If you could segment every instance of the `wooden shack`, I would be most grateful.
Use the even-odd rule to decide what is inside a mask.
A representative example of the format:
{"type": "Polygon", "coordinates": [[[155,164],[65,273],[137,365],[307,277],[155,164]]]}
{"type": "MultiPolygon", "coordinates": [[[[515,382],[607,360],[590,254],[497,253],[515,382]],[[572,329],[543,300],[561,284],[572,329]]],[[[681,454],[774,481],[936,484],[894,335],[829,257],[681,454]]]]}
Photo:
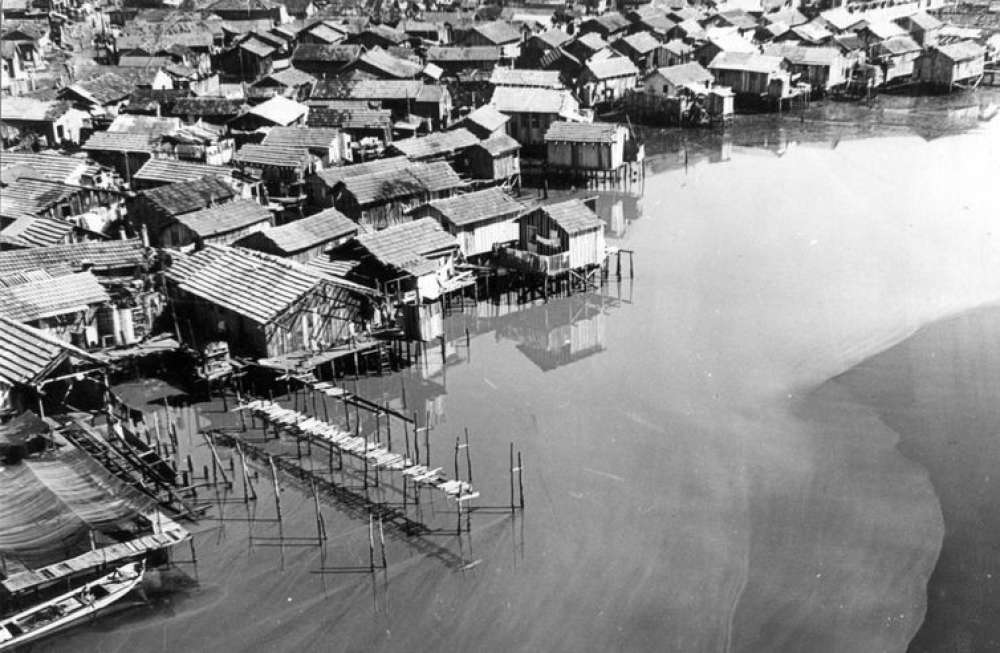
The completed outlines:
{"type": "MultiPolygon", "coordinates": [[[[153,239],[175,222],[176,216],[210,207],[229,203],[237,199],[239,195],[235,187],[223,178],[213,176],[196,180],[182,181],[142,191],[136,194],[128,203],[127,217],[134,233],[140,233],[144,228],[153,239]]],[[[158,245],[159,241],[153,240],[151,244],[158,245]]]]}
{"type": "Polygon", "coordinates": [[[629,129],[624,125],[612,123],[579,123],[562,121],[552,123],[545,136],[547,161],[550,168],[580,169],[587,170],[616,170],[624,164],[626,143],[629,139],[629,129]]]}
{"type": "Polygon", "coordinates": [[[543,88],[497,87],[494,91],[490,103],[500,112],[510,117],[507,127],[509,134],[527,149],[537,149],[544,146],[544,135],[552,123],[561,120],[583,120],[579,114],[579,104],[569,91],[543,88]]]}
{"type": "Polygon", "coordinates": [[[32,326],[59,340],[83,348],[97,346],[101,341],[101,334],[96,316],[97,311],[110,302],[110,297],[91,272],[49,274],[45,271],[35,270],[30,273],[7,277],[0,287],[0,314],[18,322],[32,326]]]}
{"type": "Polygon", "coordinates": [[[358,223],[373,229],[383,229],[398,223],[409,221],[408,210],[420,204],[449,196],[466,185],[447,162],[439,161],[428,163],[415,162],[404,168],[346,177],[334,192],[334,207],[358,223]]]}
{"type": "Polygon", "coordinates": [[[227,245],[255,232],[263,230],[273,225],[274,217],[268,209],[255,201],[244,199],[239,200],[175,216],[170,224],[161,229],[158,234],[150,234],[150,238],[162,247],[173,248],[201,248],[208,244],[227,245]]]}
{"type": "Polygon", "coordinates": [[[592,209],[578,198],[565,201],[543,205],[519,218],[519,237],[515,252],[511,252],[525,271],[550,276],[601,266],[605,260],[606,248],[603,222],[592,209]]]}
{"type": "Polygon", "coordinates": [[[244,174],[262,179],[271,198],[291,208],[299,208],[305,197],[305,185],[307,177],[315,171],[316,163],[313,156],[306,147],[282,147],[266,145],[247,144],[240,148],[233,159],[233,165],[244,174]]]}
{"type": "Polygon", "coordinates": [[[372,312],[373,295],[354,284],[338,284],[335,279],[297,262],[242,248],[211,245],[196,253],[176,258],[168,270],[169,291],[179,320],[186,327],[180,332],[195,340],[189,344],[197,348],[211,341],[226,341],[233,353],[257,357],[275,357],[302,351],[320,351],[346,341],[364,327],[372,312]]]}
{"type": "Polygon", "coordinates": [[[458,239],[461,252],[466,258],[470,258],[492,253],[496,246],[516,242],[519,235],[519,227],[515,219],[525,211],[524,205],[499,188],[493,187],[474,192],[434,201],[416,208],[411,214],[415,218],[432,217],[449,233],[458,239]]]}
{"type": "Polygon", "coordinates": [[[521,147],[520,143],[506,133],[498,132],[474,145],[466,151],[462,168],[464,172],[474,179],[487,181],[503,185],[518,185],[520,181],[520,153],[521,147]]]}
{"type": "Polygon", "coordinates": [[[950,91],[959,86],[976,83],[983,76],[986,50],[982,45],[971,41],[961,41],[945,45],[932,47],[922,53],[915,61],[914,77],[919,82],[936,89],[950,91]]]}
{"type": "Polygon", "coordinates": [[[291,259],[305,263],[322,255],[332,248],[342,245],[358,234],[358,225],[335,209],[331,208],[301,219],[279,226],[252,233],[235,242],[235,245],[291,259]]]}

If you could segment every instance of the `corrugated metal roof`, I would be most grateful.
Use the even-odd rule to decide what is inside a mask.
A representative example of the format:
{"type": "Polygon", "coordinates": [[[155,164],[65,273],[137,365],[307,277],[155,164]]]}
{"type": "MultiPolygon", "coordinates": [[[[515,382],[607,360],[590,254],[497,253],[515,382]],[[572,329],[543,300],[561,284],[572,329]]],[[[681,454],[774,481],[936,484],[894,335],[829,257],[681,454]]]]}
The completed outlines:
{"type": "Polygon", "coordinates": [[[318,79],[310,74],[292,67],[283,70],[269,74],[262,81],[257,83],[258,86],[266,86],[265,82],[272,82],[282,86],[291,87],[295,87],[307,84],[314,84],[318,79]]]}
{"type": "Polygon", "coordinates": [[[633,62],[629,58],[622,56],[617,56],[604,59],[590,61],[586,65],[593,76],[597,79],[604,79],[617,77],[638,76],[639,70],[633,62]]]}
{"type": "Polygon", "coordinates": [[[769,55],[782,57],[794,65],[817,66],[830,66],[836,63],[841,56],[838,48],[818,46],[804,46],[788,42],[764,46],[764,53],[769,55]]]}
{"type": "Polygon", "coordinates": [[[423,218],[407,223],[399,224],[380,231],[358,235],[357,240],[360,245],[381,263],[402,269],[406,266],[431,255],[459,248],[458,240],[446,232],[442,228],[433,218],[423,218]]]}
{"type": "Polygon", "coordinates": [[[498,67],[493,69],[490,79],[490,83],[496,86],[539,87],[543,88],[560,89],[564,87],[560,77],[559,71],[534,69],[515,69],[498,67]]]}
{"type": "Polygon", "coordinates": [[[713,78],[710,72],[696,62],[690,62],[672,66],[658,68],[655,72],[660,75],[670,83],[676,86],[683,86],[693,84],[703,84],[711,82],[713,78]]]}
{"type": "Polygon", "coordinates": [[[216,166],[196,162],[165,159],[149,159],[133,176],[134,180],[152,181],[168,183],[197,180],[209,176],[232,176],[234,169],[223,166],[216,166]]]}
{"type": "Polygon", "coordinates": [[[259,144],[245,144],[236,154],[233,159],[234,164],[242,164],[297,168],[308,168],[311,163],[311,155],[306,147],[281,147],[259,144]]]}
{"type": "Polygon", "coordinates": [[[438,211],[443,217],[456,226],[464,226],[493,220],[499,217],[508,217],[512,218],[524,211],[525,207],[521,203],[504,191],[493,186],[479,191],[459,195],[449,198],[432,201],[428,204],[438,211]]]}
{"type": "Polygon", "coordinates": [[[50,279],[40,280],[5,288],[0,288],[0,314],[21,322],[26,322],[85,310],[90,306],[104,303],[110,301],[110,297],[91,272],[83,272],[50,279]]]}
{"type": "Polygon", "coordinates": [[[285,147],[319,149],[328,149],[335,144],[339,136],[340,130],[335,127],[274,127],[268,133],[261,144],[271,147],[285,147]]]}
{"type": "Polygon", "coordinates": [[[389,147],[398,151],[411,160],[419,160],[442,156],[449,156],[478,143],[479,139],[464,127],[448,131],[431,133],[425,136],[394,141],[389,147]]]}
{"type": "Polygon", "coordinates": [[[152,153],[154,149],[154,136],[148,133],[113,132],[105,131],[100,131],[92,134],[85,144],[80,148],[86,151],[124,152],[141,153],[152,153]]]}
{"type": "Polygon", "coordinates": [[[644,31],[622,37],[620,41],[639,54],[646,54],[660,47],[661,42],[649,32],[644,31]]]}
{"type": "Polygon", "coordinates": [[[590,230],[603,228],[604,223],[590,208],[579,199],[573,199],[541,206],[540,209],[570,235],[590,230]]]}
{"type": "Polygon", "coordinates": [[[177,99],[173,106],[173,113],[182,116],[235,116],[241,114],[246,106],[242,99],[218,97],[192,97],[177,99]]]}
{"type": "Polygon", "coordinates": [[[265,239],[286,255],[294,254],[343,237],[358,233],[358,225],[335,209],[330,208],[314,215],[299,219],[284,225],[270,228],[252,235],[248,239],[265,239]]]}
{"type": "Polygon", "coordinates": [[[342,109],[320,106],[312,106],[306,123],[311,127],[336,127],[344,129],[384,129],[392,124],[391,111],[387,109],[342,109]]]}
{"type": "Polygon", "coordinates": [[[145,262],[144,248],[139,238],[128,240],[92,241],[59,245],[48,247],[0,252],[0,275],[31,270],[57,268],[64,265],[69,265],[75,270],[82,270],[86,265],[96,272],[102,272],[140,266],[145,262]]]}
{"type": "Polygon", "coordinates": [[[0,232],[0,244],[4,244],[19,247],[45,247],[62,242],[73,229],[73,225],[65,221],[33,216],[20,216],[0,232]]]}
{"type": "Polygon", "coordinates": [[[918,51],[922,49],[920,45],[908,35],[894,36],[885,40],[877,45],[880,51],[895,55],[899,55],[918,51]]]}
{"type": "Polygon", "coordinates": [[[559,141],[598,143],[614,143],[621,128],[620,124],[612,123],[583,123],[563,121],[552,122],[543,139],[547,142],[561,142],[559,141]]]}
{"type": "Polygon", "coordinates": [[[48,371],[54,369],[68,356],[88,361],[97,361],[88,354],[37,329],[0,315],[0,341],[4,346],[0,348],[0,378],[8,384],[29,384],[41,380],[48,371]]]}
{"type": "Polygon", "coordinates": [[[232,202],[178,215],[175,219],[200,237],[204,238],[227,233],[267,221],[271,221],[273,217],[270,211],[255,201],[243,199],[239,199],[232,202]]]}
{"type": "Polygon", "coordinates": [[[221,246],[210,244],[200,251],[190,255],[177,257],[166,275],[182,290],[261,324],[270,322],[301,297],[315,288],[324,280],[320,274],[296,262],[247,249],[221,246]]]}

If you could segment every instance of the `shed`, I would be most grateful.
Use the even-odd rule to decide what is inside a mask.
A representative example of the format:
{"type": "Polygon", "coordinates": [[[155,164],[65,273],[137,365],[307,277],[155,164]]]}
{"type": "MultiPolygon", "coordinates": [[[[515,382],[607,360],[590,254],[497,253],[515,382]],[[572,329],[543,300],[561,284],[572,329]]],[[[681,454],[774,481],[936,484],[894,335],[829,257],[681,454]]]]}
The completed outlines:
{"type": "Polygon", "coordinates": [[[564,88],[559,72],[554,70],[511,68],[494,68],[489,81],[492,85],[497,86],[559,89],[564,88]]]}
{"type": "Polygon", "coordinates": [[[622,56],[616,56],[608,58],[588,61],[580,77],[581,99],[585,104],[592,105],[597,103],[614,101],[624,96],[625,92],[635,88],[638,81],[639,69],[629,58],[622,56]]]}
{"type": "Polygon", "coordinates": [[[238,240],[235,245],[291,259],[305,263],[344,243],[358,233],[358,225],[335,209],[329,208],[310,216],[296,220],[281,226],[273,227],[252,233],[238,240]]]}
{"type": "Polygon", "coordinates": [[[394,141],[387,149],[390,153],[397,153],[407,157],[410,161],[426,161],[448,159],[452,159],[463,153],[470,147],[479,142],[478,138],[467,129],[459,128],[448,131],[432,133],[424,136],[399,140],[394,141]]]}
{"type": "Polygon", "coordinates": [[[529,271],[551,275],[603,265],[606,254],[606,246],[604,234],[604,224],[592,209],[578,198],[540,206],[519,218],[518,257],[529,271]]]}
{"type": "Polygon", "coordinates": [[[233,159],[233,164],[245,174],[259,177],[265,182],[269,194],[274,198],[288,198],[297,201],[303,196],[305,179],[315,170],[313,156],[306,147],[280,147],[268,145],[245,144],[236,154],[233,159]]]}
{"type": "Polygon", "coordinates": [[[491,253],[495,246],[518,241],[519,229],[516,219],[525,209],[524,205],[499,188],[492,187],[481,190],[431,202],[416,208],[412,213],[415,219],[426,217],[434,218],[449,233],[458,239],[462,254],[468,258],[491,253]]]}
{"type": "Polygon", "coordinates": [[[135,233],[145,228],[150,235],[159,233],[172,224],[176,216],[200,210],[208,207],[231,202],[238,198],[238,193],[233,184],[218,176],[210,176],[198,180],[177,182],[138,192],[129,202],[127,216],[135,233]]]}
{"type": "Polygon", "coordinates": [[[406,212],[417,205],[431,200],[450,196],[465,185],[448,163],[441,161],[427,163],[415,162],[402,169],[396,169],[345,178],[334,192],[334,206],[350,218],[363,225],[376,229],[382,229],[406,220],[406,212]]]}
{"type": "Polygon", "coordinates": [[[544,142],[544,135],[551,123],[560,120],[584,120],[579,114],[579,104],[569,91],[539,88],[498,87],[494,90],[490,103],[499,111],[511,117],[507,130],[513,138],[525,146],[541,146],[544,142]]]}
{"type": "Polygon", "coordinates": [[[179,248],[195,247],[200,248],[207,244],[228,245],[254,232],[263,230],[273,225],[274,218],[270,211],[255,201],[241,199],[235,201],[175,216],[173,221],[155,234],[150,234],[152,242],[162,247],[179,248]]]}
{"type": "Polygon", "coordinates": [[[196,326],[200,336],[198,342],[190,343],[195,347],[213,340],[225,340],[232,352],[259,357],[276,357],[299,351],[318,351],[348,340],[358,328],[363,328],[370,313],[371,299],[353,285],[339,285],[332,278],[294,261],[247,249],[208,244],[205,249],[190,255],[181,255],[176,258],[167,273],[179,318],[196,326]]]}
{"type": "Polygon", "coordinates": [[[713,81],[712,74],[697,62],[689,62],[677,65],[659,68],[647,75],[644,81],[644,92],[652,94],[671,97],[687,93],[699,94],[707,92],[713,81]]]}
{"type": "Polygon", "coordinates": [[[267,134],[262,142],[263,146],[283,148],[304,148],[321,160],[324,166],[339,165],[346,160],[350,160],[351,156],[348,138],[337,127],[318,127],[312,126],[306,127],[295,126],[291,127],[273,127],[267,134]]]}
{"type": "Polygon", "coordinates": [[[467,149],[465,157],[466,161],[466,172],[475,179],[485,180],[506,185],[518,183],[520,174],[520,143],[510,136],[502,132],[498,132],[467,149]]]}
{"type": "Polygon", "coordinates": [[[581,123],[561,121],[552,123],[545,135],[548,166],[555,169],[615,170],[623,165],[626,143],[629,137],[629,130],[623,125],[615,123],[581,123]]]}
{"type": "Polygon", "coordinates": [[[480,138],[487,138],[497,133],[506,133],[506,127],[510,117],[500,112],[493,105],[484,105],[471,112],[458,124],[480,138]]]}
{"type": "Polygon", "coordinates": [[[110,302],[110,296],[90,271],[54,277],[48,276],[5,287],[0,287],[0,314],[18,322],[28,324],[44,331],[54,337],[81,347],[93,346],[101,342],[95,313],[98,308],[110,302]]]}
{"type": "Polygon", "coordinates": [[[984,70],[986,49],[980,44],[970,41],[959,41],[953,43],[931,47],[917,58],[915,64],[914,77],[919,81],[933,87],[949,90],[964,82],[975,82],[982,77],[984,70]]]}

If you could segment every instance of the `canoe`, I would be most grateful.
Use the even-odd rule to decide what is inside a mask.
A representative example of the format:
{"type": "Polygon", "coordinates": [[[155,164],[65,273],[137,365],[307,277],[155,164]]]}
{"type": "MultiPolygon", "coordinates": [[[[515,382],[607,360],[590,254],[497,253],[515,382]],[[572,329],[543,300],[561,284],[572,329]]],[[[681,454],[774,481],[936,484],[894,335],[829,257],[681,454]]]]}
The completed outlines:
{"type": "Polygon", "coordinates": [[[132,562],[119,567],[110,573],[71,591],[53,598],[5,619],[0,620],[0,651],[12,649],[71,626],[84,619],[98,614],[125,596],[141,582],[144,574],[144,562],[132,562]]]}

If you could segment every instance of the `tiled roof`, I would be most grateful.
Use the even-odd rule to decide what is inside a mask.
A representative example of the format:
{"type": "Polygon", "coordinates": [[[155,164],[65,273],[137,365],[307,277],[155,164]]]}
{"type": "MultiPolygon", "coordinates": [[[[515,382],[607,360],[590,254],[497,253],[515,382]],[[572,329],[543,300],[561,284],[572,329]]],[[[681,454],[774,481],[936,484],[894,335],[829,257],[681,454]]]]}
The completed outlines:
{"type": "Polygon", "coordinates": [[[392,100],[417,99],[424,85],[423,81],[415,80],[360,80],[353,82],[345,82],[337,80],[327,80],[318,82],[312,93],[311,98],[392,100]]]}
{"type": "Polygon", "coordinates": [[[312,248],[336,239],[354,235],[358,232],[358,225],[335,209],[330,208],[313,215],[293,221],[284,225],[270,228],[247,237],[247,240],[266,240],[273,244],[276,249],[288,255],[312,248]]]}
{"type": "Polygon", "coordinates": [[[44,211],[66,198],[80,191],[79,187],[69,185],[45,179],[24,177],[9,184],[0,191],[0,215],[15,218],[22,215],[35,215],[44,211]]]}
{"type": "Polygon", "coordinates": [[[459,195],[449,198],[432,201],[428,204],[438,211],[443,217],[456,226],[463,226],[491,220],[501,217],[514,217],[524,211],[525,207],[503,190],[493,187],[478,191],[459,195]]]}
{"type": "Polygon", "coordinates": [[[242,164],[297,168],[306,168],[310,165],[312,160],[309,151],[304,147],[283,147],[261,144],[246,144],[238,150],[233,159],[234,164],[242,164]]]}
{"type": "Polygon", "coordinates": [[[557,89],[563,88],[559,72],[552,70],[524,69],[498,68],[493,69],[489,82],[495,86],[537,87],[557,89]]]}
{"type": "Polygon", "coordinates": [[[585,21],[580,27],[586,29],[588,24],[593,24],[602,28],[612,33],[623,30],[631,24],[621,13],[612,11],[592,18],[585,21]]]}
{"type": "Polygon", "coordinates": [[[86,310],[89,306],[110,301],[110,297],[91,272],[82,272],[65,276],[35,281],[0,289],[0,314],[16,321],[25,322],[86,310]]]}
{"type": "Polygon", "coordinates": [[[158,137],[164,134],[172,132],[181,127],[180,119],[176,117],[163,117],[134,114],[118,114],[106,131],[108,132],[142,134],[158,137]]]}
{"type": "Polygon", "coordinates": [[[573,142],[614,143],[621,126],[614,123],[586,123],[558,121],[551,124],[545,134],[545,142],[569,141],[573,142]]]}
{"type": "Polygon", "coordinates": [[[431,163],[413,163],[405,168],[384,170],[368,174],[351,176],[342,179],[345,190],[351,194],[359,205],[363,207],[382,202],[387,202],[399,198],[413,197],[425,193],[462,187],[464,184],[447,162],[433,162],[431,163]]]}
{"type": "Polygon", "coordinates": [[[492,156],[496,156],[521,149],[521,144],[514,138],[503,132],[498,132],[493,134],[488,138],[480,142],[478,146],[483,148],[492,156]]]}
{"type": "Polygon", "coordinates": [[[120,269],[137,267],[144,263],[144,250],[140,239],[125,240],[91,241],[38,248],[0,252],[0,276],[27,270],[48,269],[66,265],[77,271],[87,267],[98,273],[120,269]]]}
{"type": "Polygon", "coordinates": [[[276,52],[278,48],[273,45],[251,35],[251,36],[239,43],[238,47],[257,57],[262,58],[270,56],[276,52]]]}
{"type": "Polygon", "coordinates": [[[338,139],[340,131],[334,127],[273,127],[261,143],[266,146],[277,147],[291,147],[315,149],[328,149],[338,139]]]}
{"type": "Polygon", "coordinates": [[[193,254],[176,258],[166,274],[181,290],[262,324],[272,321],[293,303],[321,283],[323,279],[320,274],[296,262],[247,249],[221,246],[209,244],[202,250],[193,254]]]}
{"type": "Polygon", "coordinates": [[[69,183],[75,183],[79,178],[90,166],[87,160],[58,154],[52,154],[0,151],[0,170],[12,166],[28,166],[38,173],[38,176],[54,181],[69,183]]]}
{"type": "Polygon", "coordinates": [[[359,244],[381,263],[401,269],[425,257],[458,248],[458,241],[444,230],[433,218],[423,218],[411,222],[399,224],[380,231],[360,235],[356,238],[359,244]]]}
{"type": "Polygon", "coordinates": [[[88,361],[95,360],[90,355],[39,330],[0,315],[0,341],[4,346],[0,348],[0,379],[9,384],[29,384],[42,379],[46,373],[55,368],[68,356],[88,361]]]}
{"type": "Polygon", "coordinates": [[[411,160],[420,160],[440,156],[450,156],[479,142],[479,139],[465,128],[460,128],[449,131],[436,132],[420,137],[397,140],[392,143],[390,147],[398,151],[411,160]]]}
{"type": "Polygon", "coordinates": [[[211,176],[200,179],[179,182],[140,192],[140,196],[145,198],[149,202],[159,207],[168,215],[172,216],[202,209],[214,204],[225,203],[238,195],[232,186],[218,176],[211,176]]]}
{"type": "Polygon", "coordinates": [[[174,103],[173,113],[180,116],[235,116],[241,114],[245,107],[245,103],[240,99],[217,97],[193,97],[191,98],[180,98],[174,103]]]}
{"type": "Polygon", "coordinates": [[[358,58],[362,52],[361,46],[357,45],[333,44],[335,45],[304,43],[298,45],[292,55],[292,61],[327,62],[348,63],[358,58]]]}
{"type": "Polygon", "coordinates": [[[467,47],[436,46],[427,48],[426,59],[431,62],[480,62],[484,61],[495,62],[501,58],[501,51],[499,47],[493,46],[473,46],[467,47]]]}
{"type": "Polygon", "coordinates": [[[392,125],[391,111],[387,109],[367,110],[344,110],[313,105],[307,118],[307,124],[311,127],[321,128],[326,127],[338,127],[344,129],[383,129],[392,125]]]}
{"type": "Polygon", "coordinates": [[[496,87],[492,95],[490,104],[496,107],[499,111],[507,113],[545,113],[556,114],[573,107],[572,99],[567,91],[541,88],[505,87],[496,87]]]}
{"type": "Polygon", "coordinates": [[[603,222],[588,206],[578,199],[571,199],[566,201],[544,205],[540,209],[570,235],[594,229],[603,228],[603,222]]]}
{"type": "Polygon", "coordinates": [[[397,156],[380,159],[376,159],[368,162],[350,165],[327,168],[323,170],[317,171],[316,175],[326,183],[331,188],[348,177],[358,176],[403,169],[413,165],[405,156],[397,156]]]}
{"type": "Polygon", "coordinates": [[[44,247],[61,243],[72,230],[74,226],[67,221],[41,217],[24,215],[19,217],[6,227],[0,230],[0,244],[21,247],[44,247]]]}
{"type": "Polygon", "coordinates": [[[211,165],[195,162],[165,159],[157,159],[153,158],[146,162],[133,176],[134,180],[154,181],[168,183],[196,180],[208,176],[218,175],[225,176],[231,176],[233,172],[232,168],[211,165]]]}
{"type": "Polygon", "coordinates": [[[98,131],[93,133],[81,149],[88,151],[146,153],[152,153],[154,149],[154,136],[148,133],[98,131]]]}
{"type": "Polygon", "coordinates": [[[379,46],[364,53],[358,61],[374,68],[388,77],[403,79],[415,77],[423,68],[422,64],[410,60],[395,56],[379,46]]]}
{"type": "Polygon", "coordinates": [[[255,201],[243,199],[239,199],[225,204],[217,205],[196,211],[182,214],[175,217],[177,221],[199,236],[208,237],[224,234],[267,221],[272,221],[272,215],[270,211],[255,201]]]}

